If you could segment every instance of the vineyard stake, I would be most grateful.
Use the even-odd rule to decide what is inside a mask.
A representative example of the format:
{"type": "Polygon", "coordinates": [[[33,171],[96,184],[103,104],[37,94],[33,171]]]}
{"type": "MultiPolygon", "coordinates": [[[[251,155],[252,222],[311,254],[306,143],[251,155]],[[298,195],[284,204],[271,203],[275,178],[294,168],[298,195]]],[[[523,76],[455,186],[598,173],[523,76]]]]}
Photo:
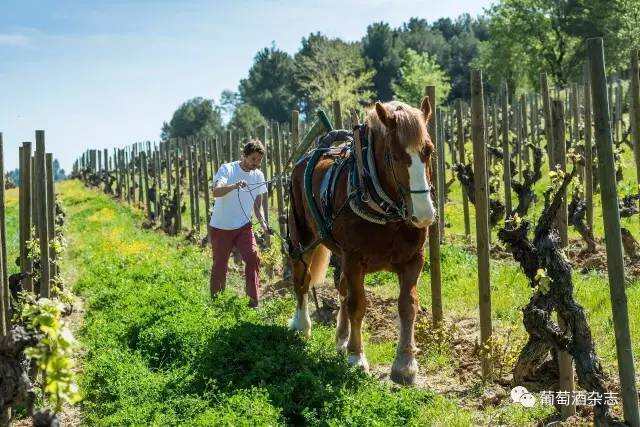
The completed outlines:
{"type": "MultiPolygon", "coordinates": [[[[432,300],[432,316],[434,325],[440,325],[443,320],[443,310],[441,284],[441,269],[440,242],[439,221],[435,221],[429,226],[428,233],[429,259],[430,267],[430,280],[432,300]]],[[[437,127],[435,118],[437,110],[436,86],[426,86],[426,94],[431,105],[431,115],[427,128],[432,142],[436,140],[437,127]]],[[[439,170],[437,166],[437,153],[436,156],[431,155],[431,170],[438,174],[439,170]]],[[[435,181],[432,176],[432,185],[438,186],[437,175],[435,181]]],[[[434,187],[436,195],[440,190],[434,187]]]]}
{"type": "Polygon", "coordinates": [[[630,335],[624,275],[624,266],[620,228],[620,222],[613,153],[613,145],[608,107],[609,101],[607,97],[603,40],[599,37],[587,40],[590,63],[590,71],[596,141],[599,165],[600,189],[603,212],[604,227],[606,237],[607,263],[618,363],[625,421],[633,427],[640,427],[640,416],[638,406],[638,396],[635,381],[635,374],[633,354],[630,335]]]}
{"type": "MultiPolygon", "coordinates": [[[[472,122],[472,131],[475,185],[476,231],[478,271],[479,307],[481,334],[481,343],[482,349],[490,343],[492,332],[491,305],[490,273],[489,264],[489,238],[488,197],[486,162],[486,150],[484,126],[484,101],[482,75],[481,70],[471,70],[472,122]]],[[[486,380],[492,376],[492,368],[488,353],[483,350],[481,363],[482,367],[482,377],[486,380]]],[[[509,129],[504,123],[502,129],[509,129]]],[[[505,97],[503,101],[503,113],[505,112],[504,105],[505,97]]]]}

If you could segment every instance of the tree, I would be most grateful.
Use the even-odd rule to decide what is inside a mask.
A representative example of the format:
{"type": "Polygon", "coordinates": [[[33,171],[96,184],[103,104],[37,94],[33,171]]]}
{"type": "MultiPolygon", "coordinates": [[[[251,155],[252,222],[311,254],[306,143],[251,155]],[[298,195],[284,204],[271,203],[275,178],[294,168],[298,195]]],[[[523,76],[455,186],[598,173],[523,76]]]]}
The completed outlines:
{"type": "Polygon", "coordinates": [[[426,53],[437,62],[450,78],[451,88],[448,100],[441,100],[445,102],[458,98],[468,98],[470,94],[470,66],[478,54],[479,42],[488,38],[488,26],[485,18],[473,18],[466,13],[453,20],[446,18],[442,18],[429,25],[425,19],[412,18],[399,29],[399,38],[404,49],[411,49],[418,53],[426,53]]]}
{"type": "Polygon", "coordinates": [[[368,102],[373,97],[373,93],[370,89],[374,72],[366,70],[364,61],[360,53],[360,46],[356,43],[348,43],[338,39],[330,39],[316,36],[313,44],[307,44],[304,51],[296,56],[296,80],[299,92],[306,99],[307,113],[320,106],[328,109],[333,101],[340,101],[344,111],[348,111],[368,102]]]}
{"type": "Polygon", "coordinates": [[[162,128],[161,137],[164,141],[169,138],[195,136],[213,136],[222,131],[222,122],[220,108],[214,104],[213,100],[197,97],[183,103],[174,113],[169,123],[164,122],[162,128]]]}
{"type": "Polygon", "coordinates": [[[247,137],[251,135],[255,136],[256,128],[261,125],[265,125],[266,121],[257,108],[250,104],[241,104],[235,108],[233,115],[227,126],[235,132],[233,133],[238,133],[243,136],[247,137]]]}
{"type": "Polygon", "coordinates": [[[227,118],[232,116],[235,110],[238,106],[242,104],[242,101],[239,93],[229,90],[223,90],[220,97],[220,108],[225,114],[227,118]]]}
{"type": "Polygon", "coordinates": [[[539,72],[545,72],[551,76],[557,85],[565,86],[569,81],[579,79],[582,74],[582,66],[586,57],[586,46],[584,40],[591,37],[603,37],[606,47],[605,52],[608,69],[612,71],[619,71],[628,67],[629,49],[633,46],[634,34],[633,26],[639,24],[640,3],[633,0],[504,0],[488,9],[490,39],[485,42],[481,64],[490,69],[502,70],[506,79],[517,77],[524,71],[528,84],[537,87],[539,72]],[[633,23],[627,26],[630,16],[633,23]]]}
{"type": "MultiPolygon", "coordinates": [[[[444,67],[448,62],[450,54],[450,50],[443,32],[435,28],[430,27],[426,20],[413,17],[407,22],[403,24],[399,32],[399,38],[404,49],[411,49],[416,52],[421,53],[428,53],[430,57],[436,59],[440,65],[444,67]]],[[[447,18],[450,23],[451,21],[447,18]]]]}
{"type": "Polygon", "coordinates": [[[58,181],[66,179],[66,175],[64,169],[61,168],[58,159],[54,159],[52,164],[53,168],[52,174],[53,176],[54,181],[58,181]]]}
{"type": "Polygon", "coordinates": [[[394,94],[392,87],[393,82],[400,76],[400,48],[397,38],[397,34],[387,23],[379,22],[371,25],[367,27],[367,32],[362,41],[362,53],[368,68],[375,71],[373,82],[377,98],[381,101],[388,101],[392,99],[394,94]]]}
{"type": "Polygon", "coordinates": [[[242,102],[254,105],[266,119],[282,122],[287,121],[290,115],[290,111],[296,107],[296,100],[293,83],[294,73],[294,60],[285,52],[277,49],[273,46],[263,49],[257,53],[247,78],[240,81],[239,91],[242,102]]]}
{"type": "Polygon", "coordinates": [[[393,84],[393,90],[395,91],[397,98],[414,106],[419,106],[427,85],[435,85],[437,99],[443,100],[447,98],[451,87],[448,77],[435,60],[426,53],[418,53],[408,48],[404,55],[401,68],[400,67],[401,78],[398,82],[393,84]]]}

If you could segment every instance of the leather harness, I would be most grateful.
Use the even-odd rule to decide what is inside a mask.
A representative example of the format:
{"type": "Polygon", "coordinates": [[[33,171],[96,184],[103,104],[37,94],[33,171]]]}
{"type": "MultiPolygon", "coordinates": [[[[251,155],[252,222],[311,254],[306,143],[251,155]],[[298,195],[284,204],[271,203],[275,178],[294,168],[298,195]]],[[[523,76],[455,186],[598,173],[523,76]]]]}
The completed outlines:
{"type": "Polygon", "coordinates": [[[401,195],[399,202],[394,201],[383,189],[377,174],[375,158],[375,141],[369,127],[365,125],[357,125],[352,132],[344,130],[333,130],[320,139],[315,149],[297,161],[296,165],[307,160],[304,172],[304,190],[305,200],[311,212],[320,236],[305,248],[294,248],[289,245],[291,257],[297,258],[323,241],[329,240],[337,244],[332,234],[333,223],[347,204],[355,214],[367,221],[382,225],[392,222],[406,221],[410,215],[404,196],[408,193],[421,193],[430,192],[429,188],[422,190],[413,190],[405,188],[396,178],[395,170],[388,151],[385,146],[385,166],[391,169],[397,187],[401,195]],[[319,160],[327,156],[333,157],[333,163],[325,172],[319,190],[320,207],[316,202],[313,191],[312,180],[313,172],[319,160]],[[333,202],[337,183],[341,175],[346,170],[348,174],[347,181],[347,199],[344,204],[336,209],[333,202]],[[354,151],[361,145],[362,170],[359,170],[354,151]],[[335,142],[343,142],[338,147],[331,147],[335,142]],[[364,182],[359,182],[362,176],[364,182]]]}

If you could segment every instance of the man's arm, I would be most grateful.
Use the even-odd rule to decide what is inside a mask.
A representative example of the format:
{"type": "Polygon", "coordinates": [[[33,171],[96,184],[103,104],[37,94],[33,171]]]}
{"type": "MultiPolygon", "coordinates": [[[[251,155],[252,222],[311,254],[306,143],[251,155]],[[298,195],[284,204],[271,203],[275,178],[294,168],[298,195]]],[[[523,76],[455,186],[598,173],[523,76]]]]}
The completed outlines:
{"type": "Polygon", "coordinates": [[[232,184],[224,184],[219,181],[216,181],[212,193],[214,198],[221,197],[236,189],[242,188],[246,186],[246,182],[242,180],[236,183],[232,184]]]}
{"type": "Polygon", "coordinates": [[[267,232],[268,230],[268,225],[265,220],[263,215],[262,206],[262,199],[263,195],[261,194],[256,196],[253,207],[255,215],[263,229],[263,231],[267,232]]]}

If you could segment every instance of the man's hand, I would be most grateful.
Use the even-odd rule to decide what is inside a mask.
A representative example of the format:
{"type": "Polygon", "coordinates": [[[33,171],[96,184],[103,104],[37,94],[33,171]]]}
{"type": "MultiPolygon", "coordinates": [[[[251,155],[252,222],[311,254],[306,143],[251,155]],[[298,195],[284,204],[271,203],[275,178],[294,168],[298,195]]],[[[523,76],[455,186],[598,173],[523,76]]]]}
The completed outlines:
{"type": "Polygon", "coordinates": [[[245,188],[247,186],[247,182],[245,180],[241,180],[237,182],[233,185],[234,190],[235,189],[245,188]]]}

